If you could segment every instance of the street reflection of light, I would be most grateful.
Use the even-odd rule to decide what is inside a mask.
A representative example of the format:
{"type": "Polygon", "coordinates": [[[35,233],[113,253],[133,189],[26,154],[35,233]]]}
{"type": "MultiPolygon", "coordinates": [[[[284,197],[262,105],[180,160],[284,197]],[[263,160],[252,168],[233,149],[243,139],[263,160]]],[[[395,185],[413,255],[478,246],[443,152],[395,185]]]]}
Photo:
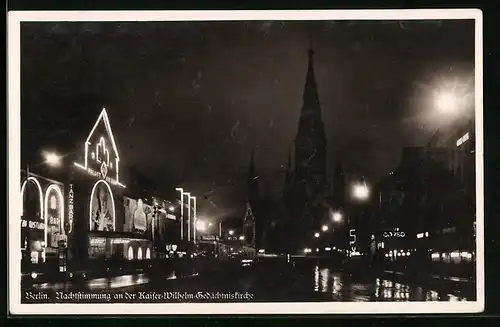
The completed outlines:
{"type": "Polygon", "coordinates": [[[454,302],[461,301],[465,301],[467,300],[463,297],[459,297],[452,294],[448,294],[448,297],[449,301],[454,302]]]}
{"type": "Polygon", "coordinates": [[[330,275],[330,270],[327,268],[323,268],[325,269],[321,269],[320,273],[321,287],[321,292],[327,292],[328,290],[328,283],[330,275]]]}
{"type": "Polygon", "coordinates": [[[91,289],[99,289],[106,288],[108,283],[106,278],[99,278],[97,279],[89,280],[87,283],[88,288],[91,289]]]}
{"type": "Polygon", "coordinates": [[[392,299],[392,290],[390,289],[384,289],[383,294],[383,298],[388,299],[392,299]]]}
{"type": "Polygon", "coordinates": [[[401,289],[402,287],[402,285],[401,284],[396,282],[394,285],[395,288],[397,289],[401,289]]]}
{"type": "Polygon", "coordinates": [[[431,290],[428,293],[427,291],[426,300],[429,301],[438,301],[439,299],[439,297],[438,292],[431,290]]]}
{"type": "Polygon", "coordinates": [[[383,283],[384,287],[391,288],[389,287],[393,287],[393,282],[389,280],[384,280],[383,283]]]}
{"type": "Polygon", "coordinates": [[[378,278],[376,278],[376,286],[380,286],[380,279],[378,278]]]}
{"type": "Polygon", "coordinates": [[[319,267],[317,266],[315,266],[314,275],[314,291],[317,292],[319,291],[319,267]]]}
{"type": "Polygon", "coordinates": [[[339,275],[334,275],[333,278],[333,284],[332,291],[335,295],[339,294],[342,287],[341,279],[339,275]]]}

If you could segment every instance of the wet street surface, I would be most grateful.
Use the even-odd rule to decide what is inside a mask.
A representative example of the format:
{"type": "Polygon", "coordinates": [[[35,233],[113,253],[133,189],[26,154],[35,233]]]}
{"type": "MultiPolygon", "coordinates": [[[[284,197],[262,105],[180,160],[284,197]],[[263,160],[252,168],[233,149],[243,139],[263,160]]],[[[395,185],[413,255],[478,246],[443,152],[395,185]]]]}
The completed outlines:
{"type": "Polygon", "coordinates": [[[268,262],[245,266],[239,265],[215,267],[190,274],[178,275],[175,271],[168,273],[138,273],[111,277],[95,278],[78,282],[40,283],[23,287],[23,290],[31,292],[78,292],[115,294],[124,292],[149,294],[170,293],[170,297],[161,301],[154,297],[146,300],[154,302],[203,301],[215,302],[242,301],[262,302],[275,301],[284,302],[321,301],[353,301],[357,302],[374,301],[469,301],[474,300],[474,286],[466,282],[450,284],[436,283],[423,285],[406,280],[397,275],[384,273],[375,275],[371,273],[359,273],[354,276],[337,267],[312,262],[299,267],[289,264],[268,262]],[[171,294],[186,294],[181,299],[171,294]],[[239,294],[236,298],[230,298],[228,294],[239,294]],[[196,297],[200,292],[206,295],[196,297]]]}

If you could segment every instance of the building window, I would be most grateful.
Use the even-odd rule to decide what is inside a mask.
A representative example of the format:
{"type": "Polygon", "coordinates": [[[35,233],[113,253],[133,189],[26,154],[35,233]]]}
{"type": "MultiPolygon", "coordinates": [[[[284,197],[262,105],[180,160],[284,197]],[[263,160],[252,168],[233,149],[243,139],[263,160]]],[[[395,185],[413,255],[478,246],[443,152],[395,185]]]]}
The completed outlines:
{"type": "Polygon", "coordinates": [[[469,134],[467,131],[467,133],[462,136],[462,137],[458,139],[456,143],[457,147],[459,147],[467,141],[469,140],[469,134]]]}
{"type": "Polygon", "coordinates": [[[132,247],[130,246],[128,249],[128,258],[129,260],[133,260],[134,258],[134,252],[132,247]]]}
{"type": "Polygon", "coordinates": [[[142,249],[143,248],[139,247],[137,253],[137,258],[138,260],[142,260],[142,249]]]}
{"type": "Polygon", "coordinates": [[[146,251],[146,259],[151,259],[151,252],[149,248],[147,248],[146,251]]]}

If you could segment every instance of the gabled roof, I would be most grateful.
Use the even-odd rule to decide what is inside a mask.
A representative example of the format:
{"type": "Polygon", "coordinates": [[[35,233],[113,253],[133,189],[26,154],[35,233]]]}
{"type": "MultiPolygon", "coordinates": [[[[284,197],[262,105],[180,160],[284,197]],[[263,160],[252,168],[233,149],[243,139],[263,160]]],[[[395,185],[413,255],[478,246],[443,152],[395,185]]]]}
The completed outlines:
{"type": "Polygon", "coordinates": [[[117,158],[119,161],[119,153],[115,142],[114,137],[109,120],[106,109],[104,107],[101,112],[86,140],[86,143],[89,144],[90,142],[90,138],[91,138],[100,122],[103,121],[107,132],[111,141],[114,150],[117,158]]]}

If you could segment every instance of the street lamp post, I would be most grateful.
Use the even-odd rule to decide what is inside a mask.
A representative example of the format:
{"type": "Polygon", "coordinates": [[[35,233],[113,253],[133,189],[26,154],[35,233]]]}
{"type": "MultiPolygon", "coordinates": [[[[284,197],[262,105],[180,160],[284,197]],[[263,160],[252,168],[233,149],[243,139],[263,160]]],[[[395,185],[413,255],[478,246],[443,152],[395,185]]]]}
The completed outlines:
{"type": "Polygon", "coordinates": [[[180,221],[180,234],[181,240],[184,240],[183,226],[184,222],[184,192],[183,188],[176,188],[176,191],[180,192],[180,214],[181,214],[180,221]]]}

